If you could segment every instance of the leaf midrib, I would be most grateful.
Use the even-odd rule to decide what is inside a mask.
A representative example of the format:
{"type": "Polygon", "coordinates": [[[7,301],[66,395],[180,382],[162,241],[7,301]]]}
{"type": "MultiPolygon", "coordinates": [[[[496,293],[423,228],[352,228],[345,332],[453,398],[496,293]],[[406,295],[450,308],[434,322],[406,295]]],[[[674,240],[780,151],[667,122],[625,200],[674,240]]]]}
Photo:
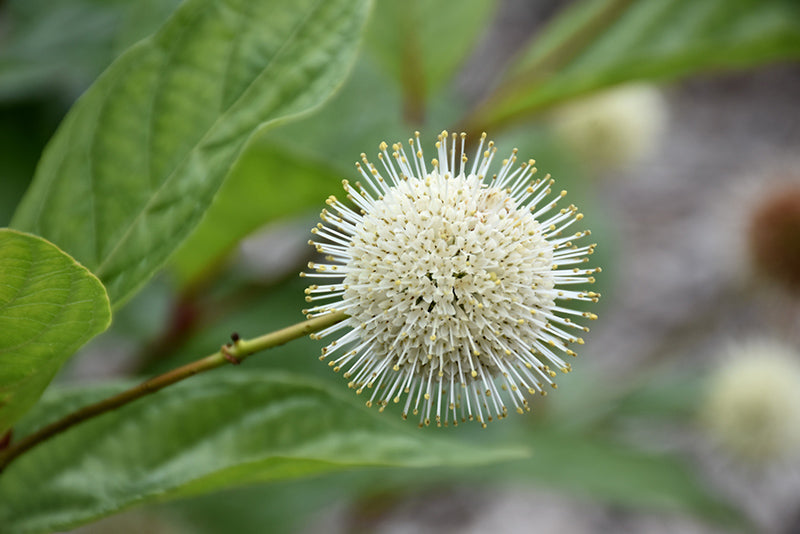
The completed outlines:
{"type": "Polygon", "coordinates": [[[261,71],[247,86],[240,95],[214,122],[207,130],[203,136],[184,156],[141,209],[128,225],[125,231],[115,245],[98,265],[94,271],[103,279],[103,270],[115,255],[119,248],[124,245],[126,240],[133,230],[165,188],[172,180],[188,159],[216,128],[219,123],[226,119],[230,112],[248,94],[251,89],[273,65],[276,59],[282,55],[289,44],[294,42],[294,38],[301,28],[305,26],[324,0],[317,0],[306,16],[301,19],[284,42],[269,60],[261,71]]]}

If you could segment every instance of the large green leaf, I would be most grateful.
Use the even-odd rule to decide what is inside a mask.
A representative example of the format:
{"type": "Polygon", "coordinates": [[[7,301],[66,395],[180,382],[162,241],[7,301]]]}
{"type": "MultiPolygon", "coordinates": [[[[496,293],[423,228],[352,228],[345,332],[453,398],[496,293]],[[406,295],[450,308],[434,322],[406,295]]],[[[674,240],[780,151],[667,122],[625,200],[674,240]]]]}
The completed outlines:
{"type": "MultiPolygon", "coordinates": [[[[395,470],[388,471],[379,481],[364,481],[360,484],[362,493],[379,492],[391,489],[418,494],[421,489],[439,487],[447,483],[460,486],[478,485],[485,487],[523,484],[625,507],[691,515],[725,526],[741,526],[747,522],[742,513],[714,493],[687,461],[673,454],[645,451],[600,434],[588,432],[564,432],[555,421],[541,422],[529,426],[525,432],[519,432],[520,427],[509,432],[515,442],[523,442],[532,448],[533,454],[531,458],[465,470],[443,468],[427,470],[421,475],[395,470]]],[[[512,420],[502,423],[511,427],[512,420]]]]}
{"type": "Polygon", "coordinates": [[[585,0],[573,6],[551,24],[520,57],[496,92],[468,121],[471,125],[489,128],[523,118],[548,106],[596,89],[631,80],[667,80],[710,69],[740,68],[774,60],[800,58],[800,4],[794,0],[585,0]]]}
{"type": "MultiPolygon", "coordinates": [[[[742,531],[747,522],[741,511],[715,494],[689,462],[672,454],[647,452],[605,437],[584,433],[565,433],[550,423],[532,426],[527,434],[514,433],[515,441],[528,443],[533,451],[532,458],[466,469],[444,467],[420,471],[385,469],[332,474],[310,480],[299,480],[192,499],[170,506],[170,513],[179,512],[191,523],[193,532],[219,532],[227,528],[241,534],[262,532],[264,524],[269,524],[271,532],[301,532],[308,519],[303,510],[328,508],[334,503],[362,498],[368,502],[376,496],[388,508],[395,498],[402,507],[403,496],[416,500],[427,494],[445,495],[453,488],[474,487],[491,494],[498,488],[535,487],[626,509],[692,516],[710,523],[742,531]],[[272,507],[258,506],[259,502],[275,503],[272,507]]],[[[503,431],[500,425],[491,429],[492,441],[498,442],[503,431]]],[[[512,419],[501,424],[506,427],[523,421],[512,419]]]]}
{"type": "Polygon", "coordinates": [[[720,524],[741,526],[747,522],[744,516],[734,507],[712,492],[687,462],[673,455],[648,452],[599,436],[585,433],[566,433],[551,428],[533,432],[528,443],[536,453],[534,460],[505,465],[500,470],[512,479],[531,481],[541,486],[597,498],[603,501],[639,508],[649,508],[695,515],[720,524]]]}
{"type": "Polygon", "coordinates": [[[186,0],[156,34],[134,46],[112,64],[71,110],[45,151],[33,183],[12,221],[13,226],[40,234],[62,247],[98,275],[106,285],[114,306],[120,304],[151,277],[199,221],[231,167],[252,134],[312,108],[328,97],[343,79],[354,56],[360,30],[369,6],[369,0],[306,0],[290,3],[273,0],[186,0]]]}
{"type": "MultiPolygon", "coordinates": [[[[242,372],[237,368],[233,373],[219,372],[196,378],[75,427],[33,449],[13,462],[0,477],[0,524],[14,532],[39,532],[68,528],[137,504],[192,495],[243,484],[300,477],[361,466],[429,467],[439,465],[476,465],[519,457],[524,451],[471,446],[435,437],[364,408],[345,391],[332,390],[309,380],[273,372],[242,372]]],[[[21,432],[45,423],[66,410],[109,392],[108,387],[100,391],[86,390],[56,394],[40,404],[20,428],[21,432]]]]}
{"type": "Polygon", "coordinates": [[[0,229],[0,436],[34,404],[66,359],[88,340],[107,328],[110,322],[109,302],[104,288],[98,279],[69,256],[42,238],[7,229],[0,229]]]}

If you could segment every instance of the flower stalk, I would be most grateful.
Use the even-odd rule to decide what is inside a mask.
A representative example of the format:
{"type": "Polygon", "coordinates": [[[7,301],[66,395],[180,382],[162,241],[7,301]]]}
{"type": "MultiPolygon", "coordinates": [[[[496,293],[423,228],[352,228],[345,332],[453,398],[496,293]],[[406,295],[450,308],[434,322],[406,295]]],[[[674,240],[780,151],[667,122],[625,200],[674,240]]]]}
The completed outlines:
{"type": "Polygon", "coordinates": [[[300,338],[336,324],[348,317],[342,312],[328,314],[304,321],[277,331],[251,339],[240,339],[234,333],[232,342],[223,346],[215,353],[145,381],[121,393],[82,408],[48,425],[29,435],[0,452],[0,473],[4,470],[12,461],[25,452],[52,437],[82,422],[116,409],[190,377],[231,363],[238,364],[248,357],[261,351],[282,345],[292,340],[300,338]]]}

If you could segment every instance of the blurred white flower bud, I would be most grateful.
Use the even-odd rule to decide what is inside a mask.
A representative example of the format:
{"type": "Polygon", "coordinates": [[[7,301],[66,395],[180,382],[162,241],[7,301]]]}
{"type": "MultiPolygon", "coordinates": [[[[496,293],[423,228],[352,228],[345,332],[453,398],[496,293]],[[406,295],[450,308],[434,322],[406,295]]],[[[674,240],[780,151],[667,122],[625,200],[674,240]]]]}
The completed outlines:
{"type": "Polygon", "coordinates": [[[793,456],[800,452],[800,353],[773,340],[751,340],[732,346],[729,350],[729,359],[711,379],[705,403],[702,410],[702,421],[706,430],[721,446],[740,459],[756,464],[766,464],[793,456]]]}
{"type": "Polygon", "coordinates": [[[612,169],[634,163],[650,153],[659,143],[667,125],[668,117],[667,105],[661,92],[654,86],[643,84],[630,84],[616,87],[564,105],[553,113],[553,128],[562,141],[587,164],[602,170],[612,169]]]}

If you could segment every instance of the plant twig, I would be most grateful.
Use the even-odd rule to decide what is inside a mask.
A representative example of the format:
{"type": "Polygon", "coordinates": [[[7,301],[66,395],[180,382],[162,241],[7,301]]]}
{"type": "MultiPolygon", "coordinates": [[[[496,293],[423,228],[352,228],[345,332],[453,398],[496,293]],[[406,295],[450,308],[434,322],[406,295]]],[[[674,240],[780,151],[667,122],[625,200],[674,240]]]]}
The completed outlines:
{"type": "Polygon", "coordinates": [[[168,357],[181,349],[194,334],[215,324],[225,317],[253,300],[263,298],[263,294],[292,280],[297,278],[296,271],[305,267],[306,263],[314,257],[310,252],[307,258],[297,262],[297,268],[289,270],[282,276],[267,283],[259,283],[247,282],[220,296],[212,296],[209,287],[213,280],[204,280],[181,292],[174,303],[164,330],[156,338],[146,345],[134,359],[132,374],[145,374],[155,364],[162,362],[168,357]]]}
{"type": "Polygon", "coordinates": [[[35,446],[81,422],[118,408],[192,376],[232,363],[240,363],[249,356],[258,352],[284,344],[290,341],[316,332],[341,321],[347,317],[343,312],[336,312],[301,322],[283,329],[250,340],[240,339],[235,333],[232,337],[233,341],[215,353],[145,381],[123,392],[93,404],[84,407],[42,428],[0,451],[0,473],[17,457],[35,446]]]}

